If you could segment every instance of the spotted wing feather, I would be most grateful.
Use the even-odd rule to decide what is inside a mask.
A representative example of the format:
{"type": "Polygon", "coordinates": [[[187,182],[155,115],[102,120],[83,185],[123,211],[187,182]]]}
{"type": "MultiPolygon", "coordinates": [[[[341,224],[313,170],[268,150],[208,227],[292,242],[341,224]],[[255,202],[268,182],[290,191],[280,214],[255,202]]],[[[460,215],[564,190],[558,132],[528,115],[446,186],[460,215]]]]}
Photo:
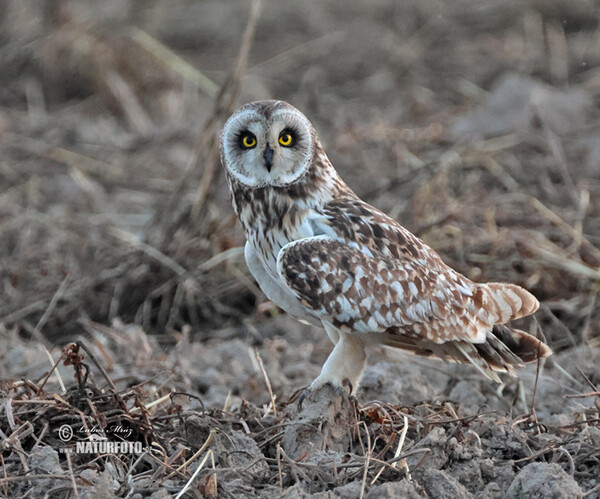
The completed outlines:
{"type": "Polygon", "coordinates": [[[474,365],[489,378],[498,381],[497,370],[514,373],[513,367],[550,355],[551,351],[535,337],[504,325],[508,321],[529,315],[539,307],[538,302],[530,293],[516,285],[501,283],[475,284],[447,266],[434,251],[388,216],[353,196],[329,202],[320,216],[310,220],[315,236],[292,242],[279,251],[277,269],[283,281],[313,315],[339,328],[357,333],[381,333],[381,343],[420,355],[436,357],[474,365]]]}
{"type": "Polygon", "coordinates": [[[432,270],[428,258],[413,259],[409,262],[390,258],[371,256],[367,248],[354,247],[343,241],[331,239],[327,236],[317,236],[293,242],[282,248],[278,258],[278,270],[284,281],[305,306],[317,316],[330,322],[336,327],[348,329],[359,333],[390,332],[405,336],[422,337],[437,343],[460,339],[472,342],[483,341],[492,324],[484,321],[477,315],[469,282],[449,269],[445,272],[438,269],[432,270]]]}
{"type": "Polygon", "coordinates": [[[504,289],[502,284],[476,284],[453,272],[430,271],[426,260],[402,264],[386,258],[373,258],[361,250],[325,236],[316,236],[290,243],[281,250],[277,261],[279,274],[290,289],[315,317],[326,321],[343,330],[359,333],[380,333],[382,344],[425,356],[436,356],[442,359],[471,364],[491,380],[501,382],[495,371],[504,371],[514,375],[514,367],[551,355],[550,349],[536,338],[524,332],[505,326],[503,322],[526,315],[537,309],[537,301],[528,293],[517,286],[511,285],[504,289]]]}

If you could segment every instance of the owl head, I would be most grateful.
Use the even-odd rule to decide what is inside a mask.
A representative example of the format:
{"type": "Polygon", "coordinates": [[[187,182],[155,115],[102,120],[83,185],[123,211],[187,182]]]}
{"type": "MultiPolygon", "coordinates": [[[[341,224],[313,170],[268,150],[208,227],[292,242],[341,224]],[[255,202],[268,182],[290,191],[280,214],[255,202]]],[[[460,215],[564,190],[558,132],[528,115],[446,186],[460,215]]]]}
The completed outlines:
{"type": "Polygon", "coordinates": [[[314,129],[306,117],[294,107],[284,101],[266,100],[253,102],[243,106],[228,119],[221,134],[221,160],[229,175],[248,187],[283,186],[293,184],[303,177],[311,165],[313,158],[315,139],[314,129]]]}

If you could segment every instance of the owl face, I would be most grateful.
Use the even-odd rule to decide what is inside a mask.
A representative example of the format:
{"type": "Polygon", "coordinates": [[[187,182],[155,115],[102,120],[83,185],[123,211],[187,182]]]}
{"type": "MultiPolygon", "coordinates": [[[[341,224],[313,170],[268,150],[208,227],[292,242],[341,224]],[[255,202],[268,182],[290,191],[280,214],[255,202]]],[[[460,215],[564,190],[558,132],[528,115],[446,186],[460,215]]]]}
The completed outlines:
{"type": "Polygon", "coordinates": [[[305,116],[293,106],[281,101],[258,101],[245,105],[233,114],[225,124],[221,137],[221,156],[223,164],[231,176],[248,187],[281,186],[292,184],[300,179],[308,170],[313,158],[314,140],[314,130],[305,116]]]}

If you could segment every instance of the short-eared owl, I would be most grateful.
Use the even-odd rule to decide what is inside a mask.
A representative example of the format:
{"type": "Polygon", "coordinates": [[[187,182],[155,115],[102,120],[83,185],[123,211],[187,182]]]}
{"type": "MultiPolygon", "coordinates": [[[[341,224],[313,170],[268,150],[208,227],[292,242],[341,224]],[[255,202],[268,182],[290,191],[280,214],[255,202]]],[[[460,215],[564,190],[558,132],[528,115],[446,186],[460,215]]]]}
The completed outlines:
{"type": "Polygon", "coordinates": [[[328,159],[310,122],[300,111],[284,101],[261,101],[246,104],[228,119],[221,136],[221,157],[229,184],[234,208],[246,234],[245,256],[249,269],[268,298],[297,319],[323,327],[335,345],[312,389],[328,382],[337,387],[348,384],[356,389],[366,362],[365,346],[379,344],[406,350],[416,354],[471,364],[491,379],[500,381],[495,371],[514,373],[514,367],[550,355],[550,349],[533,336],[507,326],[506,322],[534,313],[539,304],[535,297],[517,285],[500,283],[474,283],[445,264],[437,253],[391,218],[363,201],[344,183],[328,159]]]}

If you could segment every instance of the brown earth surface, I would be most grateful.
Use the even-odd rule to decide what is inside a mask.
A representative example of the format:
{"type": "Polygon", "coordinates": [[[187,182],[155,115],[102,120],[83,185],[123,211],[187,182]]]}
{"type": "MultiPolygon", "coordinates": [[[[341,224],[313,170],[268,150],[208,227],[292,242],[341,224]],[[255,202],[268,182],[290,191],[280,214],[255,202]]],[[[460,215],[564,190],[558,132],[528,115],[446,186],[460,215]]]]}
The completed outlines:
{"type": "Polygon", "coordinates": [[[595,1],[415,1],[184,1],[0,0],[0,441],[0,497],[18,497],[368,497],[495,498],[600,497],[600,144],[600,9],[595,1]],[[229,113],[241,103],[264,98],[285,99],[303,111],[315,126],[335,167],[360,197],[390,214],[440,253],[446,262],[475,281],[509,281],[528,288],[542,303],[534,319],[520,320],[520,328],[535,332],[538,323],[555,355],[496,386],[471,368],[418,358],[392,350],[373,350],[356,401],[338,396],[328,386],[310,395],[299,408],[293,396],[316,377],[332,346],[322,330],[297,323],[264,298],[243,262],[243,236],[234,216],[218,158],[218,133],[229,113]],[[89,442],[92,435],[143,444],[143,453],[77,452],[74,441],[89,442]]]}

